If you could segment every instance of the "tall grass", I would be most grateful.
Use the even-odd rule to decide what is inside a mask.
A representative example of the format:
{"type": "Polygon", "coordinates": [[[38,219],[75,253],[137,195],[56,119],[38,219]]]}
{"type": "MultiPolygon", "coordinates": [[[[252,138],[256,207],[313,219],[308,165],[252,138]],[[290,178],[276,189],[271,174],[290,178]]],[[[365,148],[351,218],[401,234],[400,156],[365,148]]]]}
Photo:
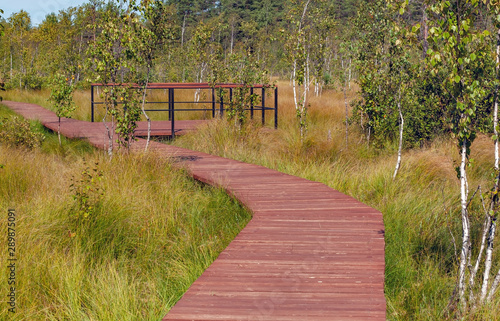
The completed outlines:
{"type": "MultiPolygon", "coordinates": [[[[367,144],[366,139],[354,125],[349,125],[349,145],[345,146],[345,103],[342,93],[326,89],[320,97],[311,97],[306,138],[301,140],[293,103],[293,94],[288,82],[279,82],[279,114],[280,128],[276,130],[260,126],[258,121],[248,123],[241,128],[236,128],[232,122],[216,120],[207,124],[199,130],[176,139],[172,144],[261,165],[294,175],[321,182],[350,195],[381,211],[384,215],[386,248],[386,280],[385,287],[389,320],[445,320],[448,301],[454,289],[457,270],[457,256],[455,248],[461,240],[461,224],[458,210],[459,190],[455,170],[458,154],[454,140],[445,137],[440,138],[419,149],[404,151],[402,167],[396,180],[392,181],[392,174],[395,166],[397,145],[388,141],[382,149],[375,149],[367,144]]],[[[471,190],[481,183],[484,192],[490,185],[493,159],[492,142],[488,137],[480,136],[472,147],[472,156],[474,163],[469,172],[471,190]]],[[[499,320],[500,302],[498,295],[493,303],[469,318],[476,320],[499,320]]],[[[477,232],[482,220],[479,210],[471,217],[477,232]]],[[[356,98],[354,89],[348,95],[349,101],[356,98]]],[[[481,206],[473,202],[475,209],[481,206]]],[[[494,268],[500,267],[497,260],[494,268]]]]}
{"type": "MultiPolygon", "coordinates": [[[[5,165],[0,170],[0,212],[5,214],[0,224],[6,226],[7,208],[16,210],[17,300],[17,314],[8,313],[6,303],[0,306],[0,319],[25,320],[159,320],[247,222],[250,216],[240,205],[221,190],[208,187],[196,182],[155,155],[115,155],[111,160],[101,152],[75,142],[65,140],[62,148],[56,148],[57,136],[46,132],[48,138],[42,147],[31,151],[20,148],[11,148],[0,144],[0,164],[5,165]],[[102,181],[95,180],[105,193],[94,205],[94,212],[86,219],[78,218],[78,210],[70,184],[79,184],[86,166],[103,171],[102,181]]],[[[1,293],[8,293],[8,285],[3,277],[0,287],[1,293]]],[[[0,238],[0,248],[7,249],[6,234],[0,238]]],[[[7,250],[0,252],[1,262],[7,262],[7,250]]]]}
{"type": "MultiPolygon", "coordinates": [[[[384,213],[386,249],[386,281],[385,286],[389,320],[437,320],[446,318],[446,308],[454,289],[457,270],[457,257],[455,248],[461,240],[461,224],[458,211],[459,189],[455,169],[458,153],[454,142],[447,138],[439,139],[418,150],[406,150],[403,156],[403,165],[396,180],[391,180],[396,160],[396,144],[388,142],[383,149],[374,149],[366,144],[366,140],[354,126],[349,127],[349,146],[345,147],[345,106],[342,94],[334,91],[325,91],[322,97],[313,97],[310,101],[307,136],[301,141],[294,110],[292,91],[286,83],[280,83],[280,130],[273,131],[250,122],[240,130],[223,120],[208,124],[196,132],[179,138],[173,144],[257,164],[294,175],[321,182],[352,196],[384,213]]],[[[470,171],[469,183],[472,189],[480,183],[486,191],[491,180],[493,154],[491,139],[481,135],[472,147],[473,166],[470,171]]],[[[500,302],[498,295],[496,300],[487,308],[470,317],[474,319],[499,320],[500,302]]],[[[479,210],[472,219],[478,228],[483,220],[479,210]]],[[[355,97],[351,92],[349,99],[355,97]]]]}

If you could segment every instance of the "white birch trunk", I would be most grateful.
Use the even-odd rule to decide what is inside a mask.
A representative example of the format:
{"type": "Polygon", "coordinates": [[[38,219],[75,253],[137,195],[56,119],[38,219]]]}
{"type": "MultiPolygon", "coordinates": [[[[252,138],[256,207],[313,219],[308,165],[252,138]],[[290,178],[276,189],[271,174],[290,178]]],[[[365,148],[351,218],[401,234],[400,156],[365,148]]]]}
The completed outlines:
{"type": "Polygon", "coordinates": [[[113,123],[114,125],[114,118],[112,115],[111,120],[111,128],[107,125],[106,120],[107,116],[109,112],[109,100],[107,96],[105,94],[105,106],[106,106],[105,110],[105,114],[102,120],[103,123],[106,129],[106,131],[108,139],[108,154],[111,159],[113,152],[113,148],[114,128],[113,123]]]}
{"type": "MultiPolygon", "coordinates": [[[[201,83],[203,80],[204,72],[207,67],[208,63],[202,63],[200,69],[200,71],[198,79],[197,78],[198,83],[201,83]]],[[[200,95],[201,89],[196,89],[195,92],[194,96],[194,100],[195,102],[199,102],[200,98],[200,95]]]]}
{"type": "Polygon", "coordinates": [[[309,55],[307,55],[306,62],[305,71],[305,75],[303,92],[301,104],[301,139],[305,138],[304,137],[305,132],[305,124],[304,126],[305,121],[307,104],[307,100],[310,83],[310,78],[309,59],[309,55]]]}
{"type": "Polygon", "coordinates": [[[350,57],[349,61],[348,76],[348,88],[351,89],[351,71],[352,61],[350,57]]]}
{"type": "Polygon", "coordinates": [[[489,279],[492,263],[493,247],[493,243],[495,235],[496,229],[496,223],[497,222],[493,221],[490,226],[489,233],[487,251],[486,249],[485,268],[483,278],[483,282],[481,290],[480,302],[483,303],[485,298],[486,298],[488,287],[489,279]]]}
{"type": "MultiPolygon", "coordinates": [[[[304,72],[304,87],[302,95],[298,91],[296,80],[297,70],[297,59],[296,55],[293,59],[292,88],[293,86],[294,100],[296,110],[299,116],[300,128],[300,136],[302,141],[304,133],[303,119],[306,105],[307,97],[307,93],[309,86],[309,55],[307,55],[306,60],[306,64],[304,72]]],[[[299,25],[297,32],[297,43],[295,55],[299,54],[301,40],[302,24],[307,11],[307,8],[311,0],[308,0],[304,6],[303,12],[300,20],[299,25]]]]}
{"type": "Polygon", "coordinates": [[[183,23],[181,31],[181,47],[183,47],[184,42],[185,28],[187,12],[185,12],[183,20],[183,23]]]}
{"type": "Polygon", "coordinates": [[[114,118],[112,115],[111,125],[111,129],[106,123],[106,116],[108,112],[107,110],[105,116],[103,119],[103,123],[106,129],[108,138],[108,154],[111,158],[113,154],[113,150],[114,128],[113,124],[114,122],[114,118]]]}
{"type": "Polygon", "coordinates": [[[296,75],[297,63],[295,59],[293,62],[292,80],[292,84],[294,100],[294,103],[296,111],[300,111],[298,104],[297,90],[296,83],[296,79],[295,81],[296,75]]]}
{"type": "Polygon", "coordinates": [[[494,280],[490,289],[489,294],[488,292],[487,302],[491,302],[493,296],[498,288],[498,287],[500,284],[500,268],[494,280]]]}
{"type": "Polygon", "coordinates": [[[473,269],[472,268],[471,274],[469,280],[469,286],[471,289],[469,299],[470,302],[475,302],[475,298],[473,288],[474,288],[475,280],[481,261],[484,250],[486,245],[486,241],[488,234],[489,227],[491,223],[491,217],[487,212],[486,214],[485,221],[483,225],[483,231],[481,241],[481,245],[476,262],[473,269]]]}
{"type": "Polygon", "coordinates": [[[348,148],[348,106],[346,90],[346,85],[344,81],[343,92],[344,99],[345,105],[345,137],[346,151],[348,148]]]}
{"type": "Polygon", "coordinates": [[[470,230],[469,217],[468,219],[467,206],[468,192],[467,185],[466,172],[467,150],[467,141],[465,138],[462,143],[461,150],[460,176],[461,196],[461,212],[463,233],[461,254],[460,257],[459,276],[458,285],[459,299],[462,310],[466,310],[465,289],[466,287],[465,282],[466,278],[465,277],[468,259],[469,259],[470,230]]]}
{"type": "Polygon", "coordinates": [[[145,110],[145,106],[146,92],[149,81],[149,72],[148,70],[148,75],[147,77],[145,86],[143,90],[142,103],[142,112],[146,119],[147,119],[148,125],[147,139],[145,148],[145,152],[147,151],[149,146],[151,134],[151,120],[147,114],[145,110]]]}
{"type": "MultiPolygon", "coordinates": [[[[494,132],[495,137],[496,135],[495,142],[494,153],[495,159],[494,168],[499,171],[499,149],[498,126],[498,84],[495,88],[495,96],[493,120],[494,132]]],[[[499,74],[500,70],[500,28],[497,33],[496,59],[496,67],[497,81],[499,80],[500,76],[499,74]]]]}
{"type": "Polygon", "coordinates": [[[396,165],[395,170],[393,176],[393,180],[395,179],[398,173],[401,164],[402,152],[403,139],[404,121],[401,104],[401,82],[399,86],[398,108],[400,120],[399,141],[398,152],[398,156],[396,165]]]}

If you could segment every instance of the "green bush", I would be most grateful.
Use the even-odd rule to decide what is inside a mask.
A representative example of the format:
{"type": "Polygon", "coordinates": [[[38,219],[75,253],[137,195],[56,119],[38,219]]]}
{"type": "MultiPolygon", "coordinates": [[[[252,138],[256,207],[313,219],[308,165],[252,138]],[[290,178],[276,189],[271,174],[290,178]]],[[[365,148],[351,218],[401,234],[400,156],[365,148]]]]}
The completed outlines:
{"type": "Polygon", "coordinates": [[[15,116],[10,118],[4,118],[0,120],[0,141],[10,146],[23,146],[31,149],[35,147],[40,146],[45,138],[43,134],[37,131],[31,126],[30,122],[18,116],[15,116]]]}

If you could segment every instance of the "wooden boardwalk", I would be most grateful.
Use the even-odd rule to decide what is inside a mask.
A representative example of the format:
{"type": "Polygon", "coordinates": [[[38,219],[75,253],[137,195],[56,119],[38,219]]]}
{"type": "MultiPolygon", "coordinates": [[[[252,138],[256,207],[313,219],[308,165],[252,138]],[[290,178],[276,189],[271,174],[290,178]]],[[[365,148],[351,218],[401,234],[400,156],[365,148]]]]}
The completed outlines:
{"type": "MultiPolygon", "coordinates": [[[[223,187],[253,212],[253,218],[249,223],[201,276],[193,284],[163,320],[373,320],[386,320],[386,305],[384,293],[384,230],[382,214],[378,211],[322,184],[282,173],[263,167],[158,143],[152,143],[151,147],[162,155],[173,158],[181,166],[185,166],[194,178],[212,185],[223,187]]],[[[63,134],[70,137],[84,137],[97,147],[102,145],[103,133],[95,124],[73,120],[64,120],[63,134]]],[[[50,125],[56,116],[36,105],[5,102],[3,103],[28,118],[39,118],[44,125],[50,125]]],[[[145,141],[140,139],[133,147],[143,148],[145,141]]]]}

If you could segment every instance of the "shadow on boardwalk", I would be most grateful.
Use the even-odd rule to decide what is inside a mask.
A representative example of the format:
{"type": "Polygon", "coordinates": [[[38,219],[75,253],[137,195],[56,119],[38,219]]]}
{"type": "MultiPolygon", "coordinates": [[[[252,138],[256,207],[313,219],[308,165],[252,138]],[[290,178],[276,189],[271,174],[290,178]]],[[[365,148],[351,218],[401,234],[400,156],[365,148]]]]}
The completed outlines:
{"type": "MultiPolygon", "coordinates": [[[[267,168],[168,145],[153,142],[150,147],[161,155],[173,158],[178,165],[185,167],[195,179],[222,188],[242,202],[253,214],[253,218],[207,270],[195,281],[183,297],[170,311],[163,320],[386,320],[386,303],[384,293],[384,230],[382,213],[323,184],[281,173],[267,168]]],[[[104,148],[106,139],[102,124],[68,119],[62,119],[61,133],[66,136],[84,138],[97,147],[104,148]]],[[[37,105],[11,102],[2,103],[27,118],[40,120],[42,124],[52,129],[57,128],[57,116],[37,105]]],[[[140,139],[132,147],[143,149],[146,141],[140,139]]]]}

